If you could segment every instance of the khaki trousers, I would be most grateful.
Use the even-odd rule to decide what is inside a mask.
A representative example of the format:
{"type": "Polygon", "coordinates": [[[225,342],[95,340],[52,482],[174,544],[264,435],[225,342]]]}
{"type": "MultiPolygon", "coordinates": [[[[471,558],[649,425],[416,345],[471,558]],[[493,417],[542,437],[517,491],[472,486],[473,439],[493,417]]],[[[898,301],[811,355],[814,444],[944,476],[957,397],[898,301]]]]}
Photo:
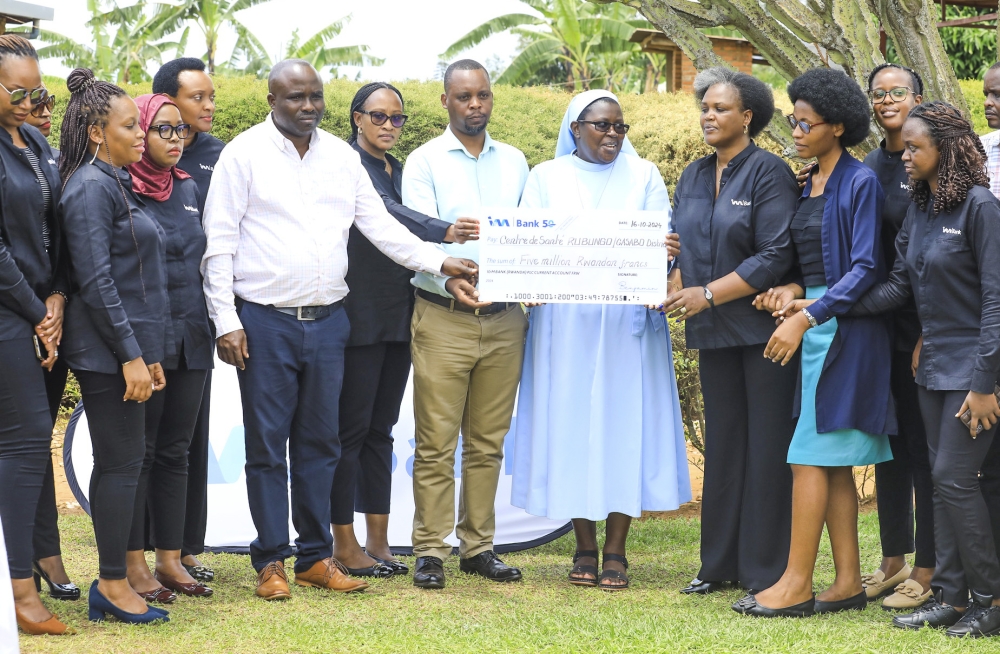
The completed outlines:
{"type": "Polygon", "coordinates": [[[454,528],[460,541],[460,554],[464,559],[492,549],[495,530],[495,500],[503,452],[503,440],[510,427],[523,358],[527,319],[519,305],[490,317],[449,310],[417,297],[411,325],[414,384],[415,452],[413,467],[414,523],[412,539],[414,555],[447,558],[453,548],[444,541],[454,528]],[[455,454],[461,429],[463,448],[457,526],[455,520],[455,454]]]}

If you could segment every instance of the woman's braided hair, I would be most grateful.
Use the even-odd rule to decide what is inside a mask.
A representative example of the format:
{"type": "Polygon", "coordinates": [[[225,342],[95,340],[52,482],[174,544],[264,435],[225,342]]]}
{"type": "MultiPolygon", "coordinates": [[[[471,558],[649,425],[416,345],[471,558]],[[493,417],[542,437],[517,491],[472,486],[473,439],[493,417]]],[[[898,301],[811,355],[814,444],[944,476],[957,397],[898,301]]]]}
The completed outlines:
{"type": "Polygon", "coordinates": [[[15,34],[4,34],[0,36],[0,59],[10,56],[11,57],[33,58],[37,61],[38,57],[37,53],[30,41],[19,35],[15,34]]]}
{"type": "Polygon", "coordinates": [[[377,91],[383,89],[387,89],[392,91],[399,97],[401,106],[406,107],[400,91],[392,85],[382,82],[373,82],[363,86],[358,90],[351,103],[350,107],[349,120],[352,132],[348,142],[352,144],[357,141],[358,133],[358,127],[354,119],[353,113],[363,110],[365,104],[371,95],[377,91]]]}
{"type": "MultiPolygon", "coordinates": [[[[942,101],[933,101],[918,105],[911,110],[908,120],[921,120],[926,127],[927,133],[939,150],[937,193],[933,197],[933,209],[935,213],[947,213],[965,200],[970,189],[974,186],[989,187],[989,179],[986,170],[986,155],[983,145],[969,122],[956,107],[942,101]]],[[[926,209],[931,194],[928,182],[919,179],[911,184],[911,198],[922,209],[926,209]]]]}
{"type": "Polygon", "coordinates": [[[79,168],[88,152],[89,132],[91,126],[98,125],[103,133],[107,118],[110,112],[112,100],[116,97],[128,95],[123,89],[112,83],[98,80],[90,69],[78,68],[70,73],[67,79],[67,86],[71,94],[69,102],[65,112],[60,135],[60,149],[61,153],[59,171],[64,188],[70,178],[79,168]]]}
{"type": "Polygon", "coordinates": [[[111,105],[114,98],[123,96],[128,97],[125,91],[113,83],[97,80],[92,70],[85,68],[77,68],[71,72],[67,79],[67,86],[71,94],[61,127],[59,172],[64,190],[70,178],[81,166],[88,151],[90,126],[98,125],[102,134],[102,142],[129,215],[130,225],[139,265],[139,275],[145,303],[146,295],[143,277],[143,266],[139,250],[130,203],[118,173],[118,168],[113,161],[104,128],[111,111],[111,105]]]}

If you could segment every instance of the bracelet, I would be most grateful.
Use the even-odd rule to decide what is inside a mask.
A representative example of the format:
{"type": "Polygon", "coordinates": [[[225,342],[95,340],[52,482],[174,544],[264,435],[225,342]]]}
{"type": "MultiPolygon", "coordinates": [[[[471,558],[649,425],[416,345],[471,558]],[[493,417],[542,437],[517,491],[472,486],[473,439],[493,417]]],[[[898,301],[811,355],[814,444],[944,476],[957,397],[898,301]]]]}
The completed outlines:
{"type": "Polygon", "coordinates": [[[54,290],[50,292],[49,296],[55,295],[59,295],[63,297],[65,304],[68,304],[70,300],[69,296],[65,292],[58,290],[54,290]]]}
{"type": "Polygon", "coordinates": [[[814,328],[818,326],[818,322],[807,309],[803,308],[801,312],[806,318],[809,324],[810,328],[814,328]]]}
{"type": "Polygon", "coordinates": [[[136,360],[134,359],[123,363],[122,362],[122,366],[123,368],[136,360]]]}

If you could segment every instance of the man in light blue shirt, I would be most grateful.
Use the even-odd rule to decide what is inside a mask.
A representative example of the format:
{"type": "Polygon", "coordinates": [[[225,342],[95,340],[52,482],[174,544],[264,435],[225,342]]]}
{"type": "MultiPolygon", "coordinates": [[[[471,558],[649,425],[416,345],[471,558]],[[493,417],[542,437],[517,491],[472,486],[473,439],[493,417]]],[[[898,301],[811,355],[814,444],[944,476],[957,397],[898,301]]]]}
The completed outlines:
{"type": "MultiPolygon", "coordinates": [[[[443,560],[452,552],[445,540],[454,529],[460,541],[461,570],[497,581],[520,581],[521,571],[505,565],[492,550],[495,527],[494,505],[503,451],[503,440],[510,427],[522,362],[527,319],[518,303],[479,303],[474,285],[467,278],[441,282],[432,275],[418,274],[413,281],[417,296],[411,327],[414,374],[415,455],[413,469],[415,513],[412,542],[416,561],[414,585],[424,588],[444,588],[443,560]],[[454,461],[460,430],[463,442],[462,467],[457,526],[455,522],[454,461]]],[[[480,63],[464,59],[449,66],[445,74],[442,104],[449,112],[449,126],[443,134],[415,150],[407,159],[402,184],[402,204],[422,213],[453,223],[460,217],[477,215],[482,207],[517,207],[529,171],[524,155],[514,147],[492,140],[486,130],[494,102],[488,74],[480,63]]],[[[474,240],[444,246],[449,255],[478,261],[478,244],[474,240]]]]}

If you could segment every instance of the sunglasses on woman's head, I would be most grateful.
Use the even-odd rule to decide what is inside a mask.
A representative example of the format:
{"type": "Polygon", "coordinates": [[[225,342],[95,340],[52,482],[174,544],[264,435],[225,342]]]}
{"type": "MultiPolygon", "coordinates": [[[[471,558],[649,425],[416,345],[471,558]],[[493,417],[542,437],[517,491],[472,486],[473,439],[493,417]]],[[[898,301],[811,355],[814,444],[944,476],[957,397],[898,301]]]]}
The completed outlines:
{"type": "Polygon", "coordinates": [[[31,111],[31,115],[38,117],[43,113],[43,110],[47,108],[51,113],[56,99],[56,95],[47,95],[47,97],[39,102],[31,111]]]}
{"type": "Polygon", "coordinates": [[[402,128],[408,119],[408,116],[404,114],[389,115],[378,111],[370,112],[363,110],[359,110],[359,113],[365,114],[369,116],[372,123],[377,126],[381,126],[388,120],[394,128],[402,128]]]}
{"type": "Polygon", "coordinates": [[[592,125],[594,129],[600,132],[607,133],[613,129],[618,135],[625,135],[629,130],[631,125],[623,123],[614,123],[606,121],[593,121],[579,120],[578,123],[592,125]]]}
{"type": "Polygon", "coordinates": [[[0,82],[0,87],[9,94],[11,105],[19,105],[23,102],[25,98],[28,98],[33,106],[42,102],[48,95],[47,91],[43,86],[32,90],[22,89],[9,90],[0,82]]]}

